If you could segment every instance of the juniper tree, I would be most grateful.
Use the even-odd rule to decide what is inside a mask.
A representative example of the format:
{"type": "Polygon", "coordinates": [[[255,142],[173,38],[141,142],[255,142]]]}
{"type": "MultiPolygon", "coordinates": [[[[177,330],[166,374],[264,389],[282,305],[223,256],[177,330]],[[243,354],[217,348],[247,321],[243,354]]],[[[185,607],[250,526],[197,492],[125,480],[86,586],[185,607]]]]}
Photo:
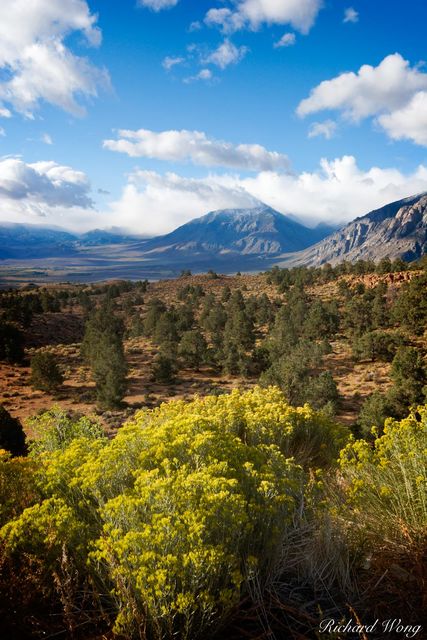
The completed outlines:
{"type": "Polygon", "coordinates": [[[63,377],[54,354],[47,351],[38,351],[31,359],[31,384],[36,389],[49,392],[55,391],[63,384],[63,377]]]}
{"type": "Polygon", "coordinates": [[[0,360],[15,363],[21,362],[24,356],[23,343],[23,333],[13,324],[1,321],[0,326],[0,360]]]}
{"type": "Polygon", "coordinates": [[[82,355],[90,366],[96,386],[97,399],[101,406],[110,408],[119,406],[127,388],[126,380],[127,368],[123,346],[123,337],[124,329],[123,322],[112,313],[111,305],[103,305],[86,324],[84,339],[82,345],[82,355]]]}
{"type": "Polygon", "coordinates": [[[178,348],[178,355],[182,358],[184,365],[193,368],[198,369],[201,364],[205,362],[207,354],[207,346],[206,341],[202,334],[198,329],[184,332],[178,348]]]}

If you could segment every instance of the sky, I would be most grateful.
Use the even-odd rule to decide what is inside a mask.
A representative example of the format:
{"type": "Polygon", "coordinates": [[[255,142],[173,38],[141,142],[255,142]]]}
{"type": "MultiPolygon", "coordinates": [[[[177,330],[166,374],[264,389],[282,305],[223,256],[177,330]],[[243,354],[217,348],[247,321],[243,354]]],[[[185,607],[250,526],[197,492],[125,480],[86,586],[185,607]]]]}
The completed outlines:
{"type": "Polygon", "coordinates": [[[217,208],[253,207],[262,202],[313,227],[320,222],[339,224],[395,200],[427,190],[427,77],[425,33],[427,2],[421,0],[151,0],[0,0],[0,221],[60,226],[75,231],[116,227],[139,234],[158,235],[217,208]]]}

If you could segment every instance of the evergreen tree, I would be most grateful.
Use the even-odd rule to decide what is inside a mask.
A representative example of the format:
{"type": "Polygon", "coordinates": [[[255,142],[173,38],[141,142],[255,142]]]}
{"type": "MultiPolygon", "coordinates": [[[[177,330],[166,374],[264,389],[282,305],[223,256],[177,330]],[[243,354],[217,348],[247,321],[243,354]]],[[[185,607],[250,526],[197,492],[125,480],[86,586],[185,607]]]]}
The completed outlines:
{"type": "Polygon", "coordinates": [[[55,391],[63,384],[63,377],[56,360],[55,355],[47,351],[38,351],[31,359],[31,384],[36,389],[49,392],[55,391]]]}
{"type": "Polygon", "coordinates": [[[84,339],[82,345],[82,354],[91,368],[96,385],[97,399],[101,406],[110,407],[119,406],[126,390],[127,385],[126,381],[127,369],[123,346],[123,339],[124,327],[122,321],[114,315],[110,305],[103,305],[86,324],[84,339]]]}
{"type": "Polygon", "coordinates": [[[155,358],[153,362],[152,369],[152,379],[157,382],[169,384],[175,381],[177,368],[175,358],[162,352],[160,352],[155,358]]]}
{"type": "Polygon", "coordinates": [[[363,438],[373,439],[372,427],[375,427],[380,435],[382,434],[385,421],[387,417],[395,417],[390,401],[387,395],[376,391],[371,394],[365,401],[363,404],[358,417],[357,424],[360,434],[363,438]]]}
{"type": "Polygon", "coordinates": [[[132,338],[137,337],[144,335],[144,324],[141,317],[138,313],[132,313],[130,325],[128,332],[128,336],[132,338]]]}
{"type": "Polygon", "coordinates": [[[233,341],[225,344],[222,359],[222,369],[225,374],[236,376],[234,375],[246,376],[248,371],[249,360],[244,350],[233,341]]]}
{"type": "Polygon", "coordinates": [[[325,303],[320,300],[317,300],[310,306],[307,317],[304,323],[304,333],[308,338],[313,339],[329,338],[334,336],[337,332],[339,328],[339,323],[340,319],[337,304],[334,302],[325,303]]]}
{"type": "Polygon", "coordinates": [[[3,405],[0,405],[0,448],[10,452],[14,456],[23,456],[27,454],[26,437],[19,419],[13,418],[3,405]]]}
{"type": "Polygon", "coordinates": [[[411,347],[403,347],[399,347],[393,360],[390,375],[394,383],[394,387],[389,396],[394,403],[399,414],[405,414],[406,410],[409,406],[425,402],[425,387],[427,380],[426,370],[422,356],[418,349],[411,347]]]}
{"type": "Polygon", "coordinates": [[[156,324],[153,336],[154,342],[159,345],[163,345],[170,349],[175,349],[179,338],[177,327],[177,318],[174,309],[167,311],[161,315],[156,324]]]}
{"type": "Polygon", "coordinates": [[[418,335],[422,335],[426,329],[427,323],[427,274],[422,274],[421,276],[414,278],[408,283],[403,285],[399,295],[392,308],[392,316],[394,320],[418,335]]]}
{"type": "Polygon", "coordinates": [[[2,321],[0,324],[0,360],[2,360],[13,363],[17,363],[21,362],[24,356],[23,343],[23,334],[15,325],[2,321]]]}
{"type": "Polygon", "coordinates": [[[205,362],[207,354],[207,345],[205,339],[199,330],[191,330],[184,333],[181,339],[178,349],[178,354],[182,359],[185,366],[198,369],[203,362],[205,362]]]}
{"type": "Polygon", "coordinates": [[[162,315],[166,312],[166,307],[164,303],[160,299],[154,298],[147,303],[147,312],[144,319],[144,331],[145,335],[149,337],[153,336],[157,323],[162,315]]]}
{"type": "Polygon", "coordinates": [[[195,318],[192,304],[187,303],[179,306],[176,310],[175,314],[177,331],[180,333],[186,331],[188,331],[193,328],[195,322],[195,318]]]}
{"type": "Polygon", "coordinates": [[[380,331],[375,331],[366,333],[361,336],[356,336],[353,341],[352,346],[353,356],[357,361],[368,360],[372,361],[376,360],[388,362],[392,361],[398,347],[402,345],[402,338],[399,334],[380,331]]]}
{"type": "Polygon", "coordinates": [[[339,395],[337,386],[332,374],[328,371],[324,371],[318,375],[310,377],[305,390],[304,397],[304,401],[309,403],[314,409],[323,409],[328,408],[332,414],[336,412],[339,399],[339,395]]]}

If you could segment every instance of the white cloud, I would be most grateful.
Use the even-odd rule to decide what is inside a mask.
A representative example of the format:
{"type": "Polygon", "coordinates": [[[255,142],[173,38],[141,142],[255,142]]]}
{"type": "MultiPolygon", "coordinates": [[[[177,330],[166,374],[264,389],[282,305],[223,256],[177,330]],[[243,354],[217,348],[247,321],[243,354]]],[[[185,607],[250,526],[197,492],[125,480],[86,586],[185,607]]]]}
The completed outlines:
{"type": "Polygon", "coordinates": [[[221,166],[235,169],[252,170],[286,170],[290,167],[287,156],[274,151],[269,151],[259,144],[243,144],[235,145],[224,141],[208,138],[204,132],[183,130],[179,131],[174,130],[164,131],[159,133],[143,129],[137,131],[119,130],[119,140],[105,140],[103,144],[104,148],[125,153],[132,157],[147,157],[176,162],[181,161],[190,161],[194,164],[205,166],[221,166]]]}
{"type": "Polygon", "coordinates": [[[329,109],[341,110],[346,118],[356,121],[386,111],[390,112],[401,108],[411,99],[415,92],[427,89],[427,74],[422,72],[416,67],[411,68],[408,61],[404,60],[399,53],[387,56],[377,67],[363,65],[357,73],[351,72],[344,73],[330,80],[324,81],[312,90],[309,97],[300,102],[296,112],[302,117],[310,114],[329,109]]]}
{"type": "Polygon", "coordinates": [[[43,133],[45,134],[42,134],[41,139],[42,142],[48,145],[52,145],[53,144],[53,140],[51,136],[47,133],[43,133]]]}
{"type": "Polygon", "coordinates": [[[270,171],[264,171],[251,178],[242,178],[237,175],[210,175],[200,179],[182,177],[173,173],[162,175],[154,172],[138,171],[130,177],[120,199],[110,205],[110,209],[102,214],[105,225],[120,225],[141,233],[154,234],[165,233],[194,218],[215,209],[254,206],[261,201],[283,213],[296,215],[307,224],[315,224],[321,221],[344,223],[395,200],[427,190],[427,167],[422,165],[411,174],[404,174],[396,169],[375,167],[365,170],[359,168],[354,157],[345,156],[331,161],[323,159],[317,171],[293,175],[270,171]]]}
{"type": "Polygon", "coordinates": [[[246,46],[236,47],[230,40],[226,39],[218,47],[218,48],[206,57],[203,61],[204,64],[214,64],[222,69],[223,69],[232,64],[236,64],[241,61],[249,50],[246,46]]]}
{"type": "Polygon", "coordinates": [[[377,67],[363,65],[357,73],[344,73],[331,80],[324,81],[312,90],[309,97],[300,102],[296,112],[302,117],[324,110],[339,110],[347,120],[357,122],[366,117],[376,117],[376,121],[392,139],[407,139],[421,145],[427,145],[427,73],[423,73],[418,66],[411,67],[408,61],[404,60],[399,53],[387,56],[377,67]]]}
{"type": "Polygon", "coordinates": [[[263,172],[254,177],[242,180],[240,184],[253,196],[284,213],[291,213],[308,222],[328,221],[338,223],[347,222],[358,216],[395,200],[427,190],[427,167],[421,165],[411,174],[402,174],[398,169],[373,167],[365,171],[358,167],[356,160],[353,156],[344,156],[331,161],[322,158],[319,171],[313,172],[304,172],[296,176],[280,174],[276,172],[263,172]]]}
{"type": "Polygon", "coordinates": [[[182,224],[211,210],[232,207],[250,207],[256,205],[256,200],[237,184],[233,178],[214,176],[201,179],[185,178],[172,173],[164,175],[148,171],[138,171],[131,176],[119,200],[110,204],[110,209],[102,214],[107,225],[118,225],[136,232],[152,235],[167,233],[182,224]]]}
{"type": "Polygon", "coordinates": [[[193,21],[189,26],[188,31],[191,32],[199,31],[202,27],[202,24],[199,22],[201,21],[193,21]]]}
{"type": "Polygon", "coordinates": [[[350,8],[345,9],[343,21],[345,23],[357,23],[359,19],[359,13],[352,7],[348,7],[350,8]]]}
{"type": "Polygon", "coordinates": [[[185,58],[181,57],[177,57],[167,56],[163,59],[162,64],[163,68],[168,71],[174,67],[175,66],[182,64],[185,60],[185,58]]]}
{"type": "Polygon", "coordinates": [[[212,80],[213,76],[213,75],[210,69],[205,68],[200,70],[197,74],[184,78],[183,82],[187,84],[189,84],[193,82],[202,81],[207,81],[212,80]]]}
{"type": "Polygon", "coordinates": [[[6,136],[6,132],[4,128],[2,127],[0,127],[0,135],[1,137],[5,137],[6,136]]]}
{"type": "Polygon", "coordinates": [[[296,215],[307,224],[315,224],[321,221],[344,223],[395,200],[427,190],[427,166],[421,165],[411,173],[406,174],[394,168],[371,167],[365,170],[358,167],[355,157],[346,156],[332,160],[323,159],[316,171],[292,175],[277,171],[263,171],[252,177],[243,177],[233,174],[212,174],[199,178],[182,177],[174,173],[159,174],[155,172],[138,170],[129,176],[120,198],[112,202],[101,212],[94,210],[90,195],[90,185],[84,173],[52,162],[40,162],[28,164],[17,158],[6,158],[0,161],[0,218],[6,220],[42,222],[46,224],[56,224],[77,230],[115,226],[127,228],[135,232],[155,235],[165,233],[194,218],[216,209],[255,206],[261,201],[283,213],[296,215]]]}
{"type": "Polygon", "coordinates": [[[274,48],[278,48],[287,47],[295,45],[296,41],[296,37],[294,33],[285,33],[280,39],[280,40],[274,43],[274,48]]]}
{"type": "Polygon", "coordinates": [[[316,137],[323,136],[328,140],[332,138],[336,131],[337,127],[337,123],[332,120],[328,120],[321,122],[315,122],[311,124],[308,134],[308,138],[312,138],[316,137]]]}
{"type": "Polygon", "coordinates": [[[0,115],[7,117],[11,112],[5,105],[30,117],[41,101],[46,101],[62,108],[76,115],[81,115],[85,111],[77,99],[83,96],[90,97],[96,96],[99,85],[108,83],[108,75],[94,66],[85,58],[74,55],[64,43],[65,38],[76,31],[82,33],[90,46],[98,46],[101,42],[101,33],[96,24],[97,16],[91,14],[86,0],[33,0],[29,2],[13,0],[3,0],[0,4],[0,69],[6,70],[5,78],[0,83],[0,115]]]}
{"type": "Polygon", "coordinates": [[[277,24],[281,25],[290,24],[295,29],[305,34],[309,32],[315,21],[322,4],[322,0],[239,0],[235,10],[225,8],[209,10],[204,21],[210,26],[220,27],[224,33],[230,33],[245,28],[256,30],[264,24],[272,25],[277,24]]]}
{"type": "Polygon", "coordinates": [[[138,0],[137,4],[141,7],[148,8],[154,11],[154,12],[158,12],[164,9],[172,8],[178,4],[179,0],[138,0]]]}
{"type": "Polygon", "coordinates": [[[392,139],[407,139],[411,140],[417,144],[427,146],[427,91],[415,93],[410,102],[403,107],[389,114],[383,114],[378,118],[378,122],[392,139]]]}
{"type": "Polygon", "coordinates": [[[29,164],[18,158],[5,158],[0,160],[0,216],[2,220],[22,222],[34,221],[34,218],[44,218],[44,223],[69,225],[75,217],[81,224],[94,206],[90,194],[90,184],[86,175],[82,172],[67,166],[63,166],[51,161],[37,162],[29,164]]]}

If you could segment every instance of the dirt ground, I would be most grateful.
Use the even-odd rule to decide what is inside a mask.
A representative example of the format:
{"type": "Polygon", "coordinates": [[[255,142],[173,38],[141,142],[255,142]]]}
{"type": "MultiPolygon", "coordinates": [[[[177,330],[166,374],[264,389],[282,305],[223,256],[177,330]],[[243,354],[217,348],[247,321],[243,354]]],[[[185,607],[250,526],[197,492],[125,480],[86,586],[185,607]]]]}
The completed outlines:
{"type": "MultiPolygon", "coordinates": [[[[250,388],[257,383],[257,379],[247,379],[225,376],[207,367],[202,367],[199,371],[180,369],[175,383],[168,385],[153,382],[151,378],[151,364],[158,350],[147,338],[133,338],[125,341],[125,351],[129,369],[128,380],[128,390],[122,410],[101,412],[96,408],[94,384],[89,370],[80,356],[80,343],[83,337],[84,325],[82,308],[75,306],[56,313],[46,313],[35,316],[26,336],[26,353],[30,358],[37,348],[47,348],[55,354],[64,376],[64,384],[58,393],[54,395],[35,390],[31,387],[29,366],[18,366],[0,362],[0,401],[13,416],[20,418],[30,437],[32,433],[25,421],[30,417],[57,404],[64,408],[86,414],[97,414],[109,433],[114,433],[134,410],[143,407],[151,408],[173,399],[190,399],[197,395],[205,395],[229,390],[235,387],[250,388]]],[[[352,358],[349,341],[341,335],[332,345],[332,352],[325,357],[325,366],[333,375],[338,387],[341,399],[337,420],[350,426],[355,420],[364,400],[375,390],[384,391],[390,384],[388,373],[391,365],[375,362],[355,363],[352,358]]],[[[143,294],[144,302],[156,296],[169,304],[178,302],[178,291],[187,284],[200,285],[207,291],[219,297],[227,285],[231,289],[240,288],[245,296],[258,295],[265,292],[271,300],[281,298],[274,285],[268,285],[263,275],[222,276],[214,279],[207,274],[151,283],[147,292],[143,294]]],[[[354,282],[362,282],[367,286],[374,286],[383,280],[393,287],[398,287],[408,278],[413,276],[413,272],[397,274],[344,277],[354,282]]],[[[316,286],[311,293],[324,299],[336,295],[337,283],[316,286]]],[[[129,294],[125,293],[117,300],[121,305],[129,294]]]]}

